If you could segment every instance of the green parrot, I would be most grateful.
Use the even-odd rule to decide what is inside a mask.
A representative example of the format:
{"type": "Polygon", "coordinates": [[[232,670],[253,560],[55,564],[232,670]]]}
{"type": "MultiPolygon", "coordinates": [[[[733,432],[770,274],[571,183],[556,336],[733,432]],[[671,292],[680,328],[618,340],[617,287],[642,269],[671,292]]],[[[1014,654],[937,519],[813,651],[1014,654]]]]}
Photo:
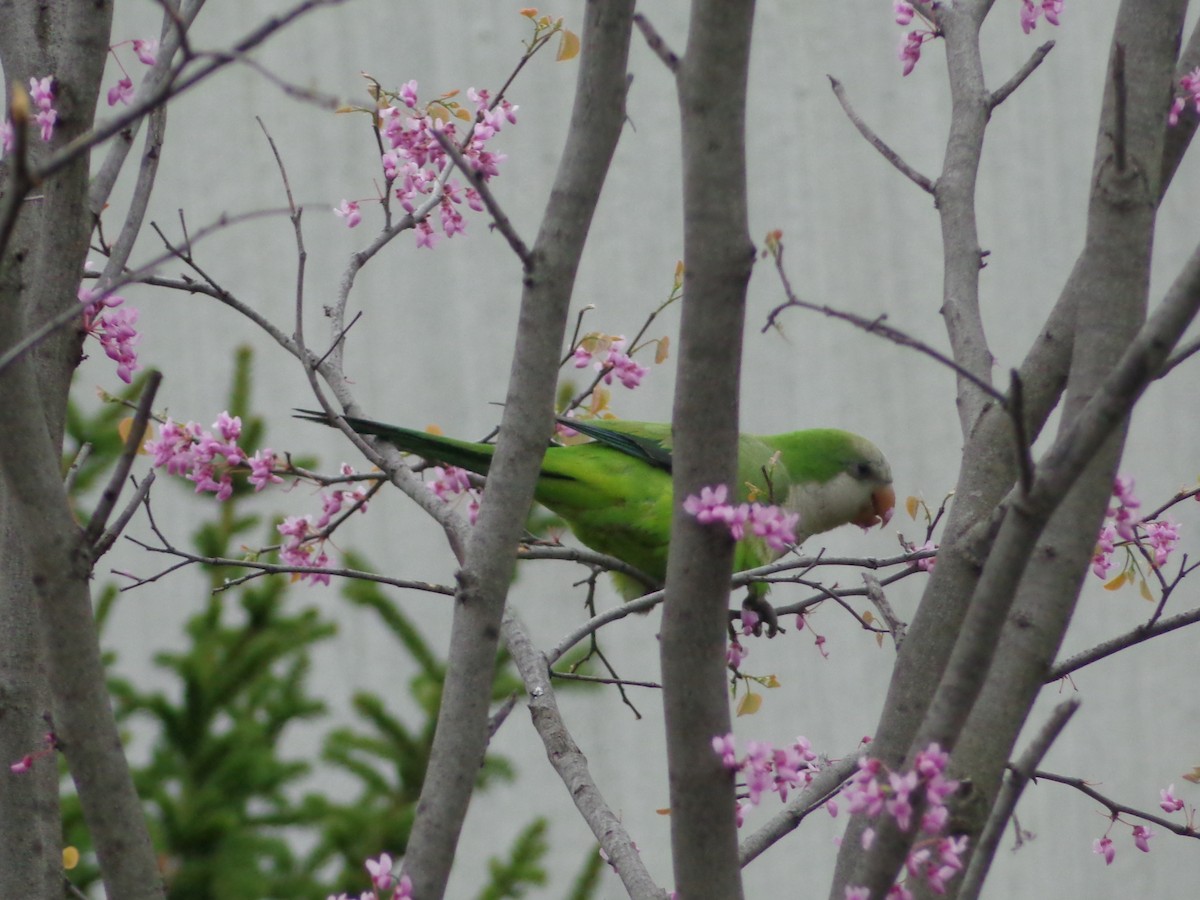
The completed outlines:
{"type": "MultiPolygon", "coordinates": [[[[582,544],[632,565],[660,584],[665,581],[672,508],[671,425],[618,420],[592,421],[563,420],[563,424],[592,439],[586,443],[548,446],[534,493],[537,501],[565,520],[582,544]]],[[[877,446],[855,434],[835,429],[811,429],[770,436],[739,436],[737,502],[752,501],[779,506],[800,515],[796,542],[851,522],[864,528],[888,522],[895,500],[890,466],[877,446]]],[[[495,448],[492,444],[465,441],[348,416],[344,420],[359,434],[376,436],[404,451],[485,476],[495,448]]],[[[781,554],[749,535],[738,543],[735,553],[735,571],[767,564],[781,554]]],[[[642,595],[646,587],[630,576],[613,572],[614,582],[627,600],[642,595]]],[[[300,417],[329,424],[325,414],[300,409],[300,417]]]]}

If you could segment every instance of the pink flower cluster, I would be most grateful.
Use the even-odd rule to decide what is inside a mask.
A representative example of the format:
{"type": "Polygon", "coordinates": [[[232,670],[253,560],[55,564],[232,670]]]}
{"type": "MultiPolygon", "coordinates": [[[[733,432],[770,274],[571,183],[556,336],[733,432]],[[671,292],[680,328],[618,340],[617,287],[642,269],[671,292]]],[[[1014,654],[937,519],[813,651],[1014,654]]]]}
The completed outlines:
{"type": "Polygon", "coordinates": [[[1097,540],[1097,546],[1092,561],[1092,571],[1098,578],[1105,579],[1113,565],[1112,556],[1118,546],[1147,543],[1153,554],[1155,567],[1163,567],[1178,544],[1179,530],[1177,523],[1167,519],[1148,521],[1140,519],[1136,512],[1142,506],[1134,493],[1134,479],[1118,476],[1114,482],[1113,494],[1118,504],[1107,511],[1106,518],[1111,519],[1102,528],[1097,540]]]}
{"type": "MultiPolygon", "coordinates": [[[[276,528],[284,539],[279,552],[281,562],[287,566],[316,569],[329,567],[330,560],[324,548],[326,532],[333,520],[347,505],[356,506],[359,512],[366,512],[367,506],[365,500],[367,488],[361,485],[353,490],[335,490],[329,493],[319,493],[323,506],[320,516],[307,515],[286,517],[276,528]]],[[[313,584],[330,584],[330,574],[316,571],[301,575],[301,580],[306,580],[313,584]]],[[[339,469],[344,477],[351,477],[356,473],[350,465],[343,463],[339,469]]]]}
{"type": "Polygon", "coordinates": [[[776,506],[743,503],[735,507],[725,502],[729,493],[726,485],[702,488],[700,496],[690,495],[684,502],[684,510],[695,517],[702,524],[718,523],[726,525],[736,541],[745,538],[748,525],[751,535],[762,540],[772,549],[781,553],[796,542],[795,529],[799,522],[799,514],[787,512],[776,506]]]}
{"type": "MultiPolygon", "coordinates": [[[[52,138],[58,114],[54,107],[55,79],[52,74],[39,79],[30,77],[30,98],[37,110],[36,121],[39,125],[41,138],[44,142],[49,142],[52,138]]],[[[11,120],[6,118],[0,125],[0,153],[10,153],[14,146],[14,127],[11,120]]]]}
{"type": "Polygon", "coordinates": [[[1200,114],[1200,66],[1181,77],[1179,84],[1187,95],[1176,97],[1169,112],[1168,121],[1171,126],[1177,125],[1181,114],[1189,103],[1192,103],[1197,114],[1200,114]]]}
{"type": "MultiPolygon", "coordinates": [[[[131,78],[115,53],[116,47],[123,45],[119,44],[109,48],[122,72],[122,76],[114,86],[107,93],[107,102],[110,107],[119,103],[130,104],[135,92],[131,78]]],[[[159,47],[158,39],[145,40],[135,39],[124,43],[131,43],[138,60],[149,67],[155,64],[159,47]]]]}
{"type": "Polygon", "coordinates": [[[446,503],[451,503],[463,494],[469,498],[467,512],[469,522],[474,525],[478,516],[481,497],[480,492],[471,485],[467,471],[453,466],[444,467],[436,466],[429,469],[434,477],[426,486],[440,499],[446,503]]]}
{"type": "Polygon", "coordinates": [[[329,895],[328,900],[412,900],[412,882],[406,874],[397,879],[392,872],[393,860],[389,854],[383,853],[378,860],[371,859],[365,860],[365,867],[370,875],[374,890],[365,892],[358,898],[351,898],[348,894],[329,895]]]}
{"type": "MultiPolygon", "coordinates": [[[[847,799],[849,812],[874,818],[885,812],[894,818],[901,830],[908,831],[913,825],[914,798],[924,797],[925,809],[919,822],[919,830],[930,837],[915,844],[906,861],[907,880],[923,881],[933,893],[944,894],[947,882],[963,869],[962,856],[967,848],[967,836],[940,836],[950,817],[944,801],[958,788],[958,782],[943,777],[949,756],[935,742],[917,755],[913,769],[905,773],[887,772],[886,784],[881,779],[885,768],[880,760],[864,757],[859,762],[859,770],[843,788],[841,796],[847,799]]],[[[886,896],[892,900],[911,900],[913,894],[905,884],[894,884],[886,896]]],[[[846,898],[868,900],[869,892],[863,887],[847,887],[846,898]]],[[[874,830],[868,827],[863,834],[863,847],[869,847],[874,838],[874,830]]],[[[836,815],[836,801],[829,801],[830,813],[836,815]]]]}
{"type": "Polygon", "coordinates": [[[749,741],[745,757],[738,761],[734,734],[730,733],[712,738],[712,749],[721,757],[722,765],[730,771],[743,773],[745,780],[746,796],[737,803],[737,823],[740,828],[747,810],[758,805],[763,795],[772,791],[779,794],[781,802],[786,802],[788,791],[793,788],[803,788],[812,781],[813,773],[819,770],[818,756],[812,749],[811,744],[804,736],[797,737],[795,743],[778,750],[767,742],[749,741]]]}
{"type": "Polygon", "coordinates": [[[45,142],[50,142],[58,115],[53,105],[54,99],[54,78],[52,74],[40,79],[30,78],[30,92],[31,98],[38,110],[36,120],[40,128],[41,139],[45,142]]]}
{"type": "MultiPolygon", "coordinates": [[[[463,187],[456,179],[443,179],[441,173],[449,161],[436,135],[455,142],[458,136],[452,117],[464,111],[441,100],[418,109],[417,81],[409,81],[397,93],[400,106],[390,104],[376,110],[383,137],[389,147],[381,156],[384,175],[403,209],[412,215],[429,199],[437,196],[442,233],[448,238],[465,231],[465,222],[458,208],[464,200],[470,208],[481,212],[485,206],[475,188],[463,187]]],[[[505,100],[494,103],[487,91],[470,88],[466,95],[476,107],[469,138],[462,148],[462,155],[473,170],[486,182],[497,175],[504,155],[486,149],[487,142],[501,130],[505,122],[515,124],[518,107],[505,100]]],[[[432,225],[425,217],[415,224],[417,247],[432,248],[437,238],[432,225]]],[[[345,201],[335,211],[345,219],[348,227],[354,227],[361,219],[355,202],[345,201]]]]}
{"type": "Polygon", "coordinates": [[[97,298],[93,290],[81,285],[77,293],[78,299],[84,304],[83,325],[85,333],[98,339],[107,356],[117,363],[117,373],[119,378],[127,383],[131,382],[133,373],[140,368],[134,348],[140,341],[141,337],[134,327],[138,317],[138,311],[131,307],[117,308],[126,301],[120,296],[109,294],[97,298]]]}
{"type": "Polygon", "coordinates": [[[242,428],[240,417],[232,417],[224,410],[208,432],[193,421],[181,426],[169,417],[162,427],[158,439],[147,442],[146,449],[153,457],[153,466],[166,469],[168,474],[184,476],[194,483],[196,493],[207,491],[215,493],[218,500],[227,500],[233,492],[232,473],[238,467],[249,467],[249,480],[259,492],[270,483],[282,482],[281,478],[273,473],[274,452],[266,447],[250,458],[236,443],[242,428]]]}
{"type": "Polygon", "coordinates": [[[575,368],[584,368],[592,364],[596,371],[604,372],[603,379],[606,384],[612,384],[614,375],[626,389],[636,389],[649,370],[638,363],[625,353],[626,341],[624,335],[583,341],[575,348],[572,357],[575,368]]]}
{"type": "Polygon", "coordinates": [[[1022,6],[1020,13],[1020,20],[1023,31],[1027,34],[1036,28],[1038,18],[1043,15],[1049,23],[1056,26],[1060,24],[1059,18],[1063,7],[1063,0],[1041,0],[1040,5],[1035,5],[1034,0],[1021,0],[1022,6]]]}

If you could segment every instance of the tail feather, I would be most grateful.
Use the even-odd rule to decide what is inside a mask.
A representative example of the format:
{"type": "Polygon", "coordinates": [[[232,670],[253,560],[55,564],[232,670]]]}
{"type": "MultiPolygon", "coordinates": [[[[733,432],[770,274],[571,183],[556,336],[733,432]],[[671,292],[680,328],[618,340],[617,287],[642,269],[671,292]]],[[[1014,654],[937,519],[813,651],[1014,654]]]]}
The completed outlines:
{"type": "MultiPolygon", "coordinates": [[[[346,415],[345,420],[358,434],[374,436],[386,441],[402,451],[415,454],[429,460],[454,466],[482,475],[487,475],[494,450],[494,445],[465,441],[346,415]]],[[[333,425],[323,413],[307,410],[297,410],[299,418],[328,425],[333,425]]]]}

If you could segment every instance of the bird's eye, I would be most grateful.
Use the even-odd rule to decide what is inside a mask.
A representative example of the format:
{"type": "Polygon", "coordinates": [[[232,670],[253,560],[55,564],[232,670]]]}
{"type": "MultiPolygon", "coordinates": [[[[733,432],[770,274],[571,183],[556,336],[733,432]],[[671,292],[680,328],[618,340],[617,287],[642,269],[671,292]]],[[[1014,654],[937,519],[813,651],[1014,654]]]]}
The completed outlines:
{"type": "Polygon", "coordinates": [[[871,477],[872,471],[870,464],[864,461],[855,463],[853,471],[856,478],[865,480],[871,477]]]}

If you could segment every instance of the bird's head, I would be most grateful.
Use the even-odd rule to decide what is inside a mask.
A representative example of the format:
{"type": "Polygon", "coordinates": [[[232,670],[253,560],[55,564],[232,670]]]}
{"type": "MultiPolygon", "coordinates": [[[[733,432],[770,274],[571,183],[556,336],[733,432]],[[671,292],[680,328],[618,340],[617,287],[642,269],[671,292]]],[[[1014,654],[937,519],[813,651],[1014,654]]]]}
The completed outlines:
{"type": "MultiPolygon", "coordinates": [[[[788,505],[801,513],[801,527],[806,535],[821,533],[845,524],[855,524],[865,528],[887,524],[896,502],[890,466],[880,450],[868,440],[852,433],[830,429],[796,433],[801,436],[800,448],[810,451],[806,461],[811,463],[813,476],[793,485],[788,505]]],[[[798,452],[796,458],[804,458],[798,452]]]]}
{"type": "Polygon", "coordinates": [[[873,444],[865,439],[856,436],[853,456],[847,460],[846,471],[868,494],[869,498],[850,522],[866,529],[878,525],[882,527],[887,525],[893,514],[896,498],[890,466],[880,450],[873,444]]]}

